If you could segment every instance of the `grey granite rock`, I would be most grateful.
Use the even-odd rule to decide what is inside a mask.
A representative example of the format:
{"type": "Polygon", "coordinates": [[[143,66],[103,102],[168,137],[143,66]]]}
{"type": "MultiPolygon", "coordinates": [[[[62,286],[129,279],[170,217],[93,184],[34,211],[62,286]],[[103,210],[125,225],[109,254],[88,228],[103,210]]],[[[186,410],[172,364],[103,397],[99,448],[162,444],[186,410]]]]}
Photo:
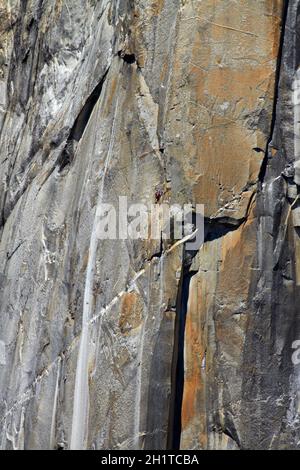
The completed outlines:
{"type": "Polygon", "coordinates": [[[233,0],[198,2],[191,0],[13,0],[0,2],[0,449],[157,449],[176,448],[213,449],[295,449],[300,447],[299,409],[300,387],[299,365],[292,359],[296,342],[300,340],[298,303],[300,275],[298,160],[294,143],[295,123],[292,96],[295,75],[299,65],[299,1],[233,0]],[[149,204],[176,203],[205,204],[205,242],[197,253],[186,252],[185,244],[174,240],[98,240],[99,206],[107,202],[118,208],[119,196],[127,196],[129,202],[149,204]]]}

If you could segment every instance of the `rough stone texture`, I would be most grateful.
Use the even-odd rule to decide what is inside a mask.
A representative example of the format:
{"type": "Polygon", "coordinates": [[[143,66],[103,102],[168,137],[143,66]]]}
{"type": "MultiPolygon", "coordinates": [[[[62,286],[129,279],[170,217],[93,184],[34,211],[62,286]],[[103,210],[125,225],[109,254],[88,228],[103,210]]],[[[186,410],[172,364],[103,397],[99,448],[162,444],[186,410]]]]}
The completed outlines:
{"type": "Polygon", "coordinates": [[[185,356],[186,376],[183,403],[183,429],[181,441],[182,448],[224,449],[299,449],[300,444],[299,399],[299,366],[294,366],[292,360],[292,345],[299,337],[299,231],[296,217],[298,192],[293,171],[295,159],[294,136],[293,80],[299,64],[297,31],[299,2],[291,1],[285,5],[283,19],[286,24],[282,37],[282,48],[279,52],[278,77],[271,129],[265,123],[266,135],[270,137],[258,184],[246,219],[237,230],[215,236],[213,240],[208,239],[198,254],[198,272],[191,280],[185,339],[185,356]]]}
{"type": "Polygon", "coordinates": [[[298,65],[298,1],[290,0],[287,18],[282,0],[197,1],[189,0],[72,0],[0,0],[0,238],[0,445],[2,449],[164,449],[168,446],[199,449],[266,448],[299,448],[299,371],[291,361],[293,341],[299,339],[298,290],[300,275],[297,211],[297,173],[294,169],[294,119],[291,101],[292,80],[298,65]],[[182,244],[173,245],[171,241],[131,240],[101,241],[97,240],[97,208],[102,201],[117,204],[119,194],[134,202],[154,203],[157,189],[163,191],[161,202],[205,204],[206,241],[192,260],[182,244]],[[280,48],[281,24],[286,22],[284,47],[280,48]],[[182,423],[182,434],[175,437],[182,423]]]}

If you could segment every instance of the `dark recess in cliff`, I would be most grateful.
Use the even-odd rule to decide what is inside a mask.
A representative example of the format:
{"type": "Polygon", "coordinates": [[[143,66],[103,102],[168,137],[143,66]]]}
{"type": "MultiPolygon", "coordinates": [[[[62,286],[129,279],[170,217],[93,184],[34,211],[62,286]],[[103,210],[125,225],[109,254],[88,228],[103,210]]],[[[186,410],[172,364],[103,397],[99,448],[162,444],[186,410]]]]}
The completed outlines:
{"type": "Polygon", "coordinates": [[[124,51],[120,51],[119,50],[118,55],[122,60],[128,64],[133,64],[137,62],[135,54],[129,54],[122,52],[124,51]]]}
{"type": "Polygon", "coordinates": [[[172,372],[172,391],[170,403],[170,411],[169,424],[168,441],[167,446],[169,450],[180,450],[181,428],[181,419],[182,403],[184,387],[184,340],[187,310],[189,294],[189,289],[191,278],[197,273],[190,270],[192,258],[186,263],[187,253],[184,252],[182,272],[178,292],[176,309],[177,313],[176,317],[172,372]]]}
{"type": "MultiPolygon", "coordinates": [[[[177,314],[176,317],[172,371],[172,388],[170,404],[169,426],[168,433],[168,441],[167,446],[169,450],[179,450],[181,438],[181,420],[184,385],[184,347],[186,318],[188,306],[190,284],[192,277],[198,272],[191,269],[193,258],[197,255],[198,251],[189,251],[184,248],[183,259],[182,272],[178,290],[176,310],[177,314]]],[[[204,218],[204,243],[208,243],[219,238],[223,237],[228,233],[238,229],[245,219],[242,219],[232,224],[223,220],[204,218]]]]}
{"type": "Polygon", "coordinates": [[[58,162],[59,170],[62,171],[66,166],[72,162],[74,155],[74,143],[80,141],[82,137],[90,118],[96,104],[100,98],[104,83],[108,73],[108,69],[98,84],[94,89],[87,99],[85,103],[77,117],[71,130],[65,146],[59,158],[58,162]]]}

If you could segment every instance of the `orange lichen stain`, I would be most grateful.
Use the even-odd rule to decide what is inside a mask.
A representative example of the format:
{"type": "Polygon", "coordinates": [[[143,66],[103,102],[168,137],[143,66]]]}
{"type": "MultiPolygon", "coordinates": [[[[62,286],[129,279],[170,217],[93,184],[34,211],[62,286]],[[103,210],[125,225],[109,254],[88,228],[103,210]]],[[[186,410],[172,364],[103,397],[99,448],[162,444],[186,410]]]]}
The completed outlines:
{"type": "Polygon", "coordinates": [[[143,311],[141,301],[139,295],[135,292],[130,292],[132,293],[127,293],[123,296],[121,304],[121,308],[119,320],[119,327],[122,333],[123,334],[127,334],[141,325],[143,318],[143,311]]]}
{"type": "Polygon", "coordinates": [[[169,310],[164,313],[166,319],[171,321],[175,320],[176,316],[176,312],[172,311],[173,310],[169,310]]]}
{"type": "Polygon", "coordinates": [[[264,1],[265,11],[265,16],[280,20],[281,21],[283,10],[284,0],[266,0],[264,1]]]}
{"type": "Polygon", "coordinates": [[[255,201],[253,201],[248,214],[247,220],[238,230],[231,232],[228,236],[224,238],[222,245],[222,250],[223,268],[226,269],[226,263],[233,266],[234,270],[238,271],[238,276],[240,276],[241,270],[241,254],[243,259],[245,259],[249,264],[249,257],[252,257],[255,252],[255,229],[253,225],[255,219],[254,218],[255,201]],[[232,256],[235,254],[237,256],[232,256]]]}
{"type": "Polygon", "coordinates": [[[205,306],[206,302],[206,293],[208,286],[205,280],[199,289],[198,286],[198,279],[196,277],[191,280],[190,299],[188,309],[186,325],[185,338],[186,349],[185,350],[185,371],[184,392],[182,410],[182,431],[192,429],[195,434],[199,435],[199,441],[201,448],[205,448],[207,444],[205,429],[206,425],[205,396],[205,368],[203,365],[206,359],[206,349],[207,345],[206,336],[206,308],[201,309],[200,306],[205,306]]]}
{"type": "Polygon", "coordinates": [[[270,11],[273,15],[281,15],[284,2],[284,0],[265,0],[265,4],[266,10],[270,11]]]}
{"type": "Polygon", "coordinates": [[[186,326],[186,341],[188,341],[189,354],[186,358],[188,362],[186,372],[184,388],[184,404],[182,412],[182,422],[184,427],[186,427],[190,421],[194,418],[196,410],[196,394],[203,390],[204,385],[200,373],[202,360],[204,356],[203,346],[200,342],[200,333],[196,325],[193,325],[193,320],[188,319],[186,326]]]}
{"type": "Polygon", "coordinates": [[[204,47],[203,39],[201,33],[195,31],[195,35],[192,47],[192,52],[190,62],[190,66],[192,71],[197,74],[197,70],[200,73],[207,73],[209,65],[210,66],[212,50],[209,44],[205,43],[205,47],[204,47]]]}
{"type": "MultiPolygon", "coordinates": [[[[273,68],[264,64],[256,67],[244,66],[242,70],[236,69],[236,70],[228,67],[216,68],[210,71],[209,78],[206,83],[206,90],[209,95],[225,100],[232,101],[243,98],[243,105],[254,109],[258,104],[257,100],[258,100],[262,93],[268,91],[270,79],[272,79],[274,74],[273,68]]],[[[201,90],[200,101],[203,93],[201,90]]]]}
{"type": "Polygon", "coordinates": [[[61,14],[63,7],[63,1],[61,0],[56,0],[55,3],[54,9],[56,17],[57,18],[59,18],[61,14]]]}
{"type": "Polygon", "coordinates": [[[236,70],[229,68],[213,68],[208,72],[190,64],[189,73],[189,81],[191,89],[191,100],[189,108],[189,119],[194,125],[192,132],[191,149],[188,142],[186,151],[195,158],[193,166],[198,177],[195,181],[194,193],[197,201],[209,201],[209,213],[223,206],[234,197],[239,194],[248,181],[254,182],[257,177],[261,162],[257,155],[253,156],[252,148],[257,146],[257,140],[262,139],[261,145],[265,145],[265,136],[258,132],[254,134],[249,132],[239,116],[246,108],[250,111],[266,106],[261,100],[261,96],[265,96],[266,104],[273,89],[274,72],[272,67],[262,66],[252,68],[248,66],[242,70],[236,70]]]}
{"type": "Polygon", "coordinates": [[[232,122],[220,117],[214,117],[212,123],[200,134],[194,136],[197,145],[198,153],[198,160],[197,171],[199,175],[193,189],[195,199],[198,203],[205,201],[208,213],[213,213],[237,195],[241,193],[242,189],[250,179],[250,162],[252,157],[252,149],[255,144],[254,135],[247,135],[246,130],[241,127],[239,123],[232,122]]]}
{"type": "Polygon", "coordinates": [[[283,9],[282,2],[275,2],[275,3],[282,5],[274,9],[274,2],[270,2],[273,4],[272,5],[269,10],[272,8],[272,13],[266,13],[264,17],[265,21],[264,29],[266,36],[266,49],[268,46],[268,56],[269,60],[272,59],[276,60],[278,57],[278,53],[280,41],[281,34],[282,18],[282,13],[283,9]]]}
{"type": "Polygon", "coordinates": [[[158,16],[162,11],[163,7],[164,9],[165,0],[155,0],[151,2],[150,8],[151,14],[154,16],[158,16]]]}
{"type": "Polygon", "coordinates": [[[223,261],[220,272],[220,277],[218,289],[218,295],[228,307],[227,316],[224,310],[221,317],[232,317],[232,312],[239,313],[239,309],[241,305],[247,305],[252,275],[251,270],[255,263],[256,241],[256,237],[255,220],[253,215],[255,208],[255,201],[254,199],[248,214],[247,222],[237,230],[224,237],[221,254],[223,261]]]}
{"type": "Polygon", "coordinates": [[[274,148],[271,148],[271,156],[274,157],[275,157],[278,152],[278,150],[274,148]]]}

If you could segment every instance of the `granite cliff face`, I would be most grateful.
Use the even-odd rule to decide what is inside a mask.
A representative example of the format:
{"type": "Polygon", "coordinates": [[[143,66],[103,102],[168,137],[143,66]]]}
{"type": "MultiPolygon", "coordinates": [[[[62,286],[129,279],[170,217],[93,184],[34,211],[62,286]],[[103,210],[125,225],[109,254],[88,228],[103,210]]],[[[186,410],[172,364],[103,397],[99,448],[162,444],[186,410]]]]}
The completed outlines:
{"type": "Polygon", "coordinates": [[[300,279],[299,155],[296,132],[295,80],[299,64],[299,0],[85,0],[0,0],[0,448],[7,449],[296,449],[300,447],[300,361],[292,359],[300,337],[299,291],[300,279]],[[169,240],[99,240],[97,233],[99,206],[106,202],[118,207],[120,195],[135,203],[205,205],[205,241],[197,252],[189,253],[184,244],[169,240]]]}

